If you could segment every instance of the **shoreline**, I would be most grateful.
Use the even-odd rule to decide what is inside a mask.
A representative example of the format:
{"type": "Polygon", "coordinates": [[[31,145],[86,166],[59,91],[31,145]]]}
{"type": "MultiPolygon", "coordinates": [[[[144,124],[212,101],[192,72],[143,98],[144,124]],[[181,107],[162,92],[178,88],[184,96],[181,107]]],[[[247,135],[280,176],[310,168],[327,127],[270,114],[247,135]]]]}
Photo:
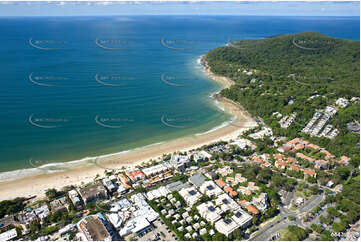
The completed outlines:
{"type": "MultiPolygon", "coordinates": [[[[38,170],[42,174],[31,175],[0,182],[1,200],[12,199],[18,197],[28,197],[36,195],[37,199],[45,196],[45,191],[51,188],[60,189],[66,186],[85,184],[94,180],[98,173],[102,178],[105,169],[119,169],[123,167],[130,169],[152,159],[157,159],[166,153],[172,153],[176,151],[182,152],[200,147],[217,141],[235,139],[243,132],[249,128],[257,126],[257,124],[242,106],[218,95],[218,92],[212,94],[212,98],[227,112],[231,113],[233,117],[231,120],[213,128],[203,133],[194,134],[175,139],[165,142],[161,142],[121,152],[94,157],[88,157],[75,161],[45,164],[46,167],[55,167],[59,164],[69,165],[73,163],[74,167],[52,171],[48,173],[44,173],[41,168],[28,168],[38,170]],[[94,160],[101,162],[101,165],[96,164],[94,160]]],[[[222,88],[221,89],[230,87],[234,83],[226,77],[217,75],[211,72],[207,64],[204,60],[204,56],[201,56],[199,61],[202,66],[202,71],[212,80],[220,84],[222,88]]],[[[25,170],[18,170],[19,173],[25,170]]]]}

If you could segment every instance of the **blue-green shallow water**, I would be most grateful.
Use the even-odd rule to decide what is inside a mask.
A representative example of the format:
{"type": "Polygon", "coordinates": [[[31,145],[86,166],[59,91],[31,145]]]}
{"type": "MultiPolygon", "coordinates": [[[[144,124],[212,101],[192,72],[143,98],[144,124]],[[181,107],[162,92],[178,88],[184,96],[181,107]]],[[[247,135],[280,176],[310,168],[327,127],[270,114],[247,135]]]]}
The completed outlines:
{"type": "Polygon", "coordinates": [[[277,17],[167,16],[128,16],[126,17],[76,17],[0,18],[0,77],[1,84],[0,107],[1,111],[0,126],[0,172],[33,167],[27,161],[31,158],[45,163],[71,161],[86,157],[118,152],[195,133],[204,132],[224,122],[229,118],[212,104],[210,94],[220,88],[203,74],[197,60],[199,56],[214,48],[224,45],[227,40],[248,39],[257,39],[285,33],[294,33],[306,31],[316,31],[334,37],[355,40],[359,40],[360,33],[359,18],[353,17],[277,17]],[[95,44],[96,38],[105,47],[120,48],[116,50],[103,49],[95,44]],[[29,43],[30,38],[34,45],[43,48],[58,48],[54,50],[45,50],[32,47],[29,43]],[[37,85],[29,80],[29,76],[38,83],[52,86],[37,85]],[[161,120],[163,115],[170,126],[166,126],[161,120]],[[95,75],[107,85],[103,85],[95,80],[95,75]],[[164,47],[161,42],[162,39],[171,48],[164,47]],[[99,121],[105,126],[100,125],[94,120],[97,116],[99,121]],[[162,73],[168,84],[161,80],[162,73]]]}

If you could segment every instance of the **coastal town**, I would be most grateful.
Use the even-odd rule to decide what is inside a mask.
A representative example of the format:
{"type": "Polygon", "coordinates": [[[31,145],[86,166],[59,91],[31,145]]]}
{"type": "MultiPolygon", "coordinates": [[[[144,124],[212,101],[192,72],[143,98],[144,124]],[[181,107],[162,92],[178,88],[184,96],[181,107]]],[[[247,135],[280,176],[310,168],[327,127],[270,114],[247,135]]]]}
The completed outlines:
{"type": "Polygon", "coordinates": [[[175,152],[141,164],[134,169],[104,169],[104,174],[96,176],[92,182],[78,186],[68,186],[60,190],[50,189],[41,197],[22,199],[19,212],[6,214],[0,221],[0,240],[35,240],[39,241],[58,240],[100,241],[121,240],[276,240],[288,237],[293,232],[298,239],[317,240],[355,240],[359,238],[359,213],[355,214],[358,204],[345,204],[337,198],[343,191],[340,175],[342,168],[350,164],[351,159],[345,155],[337,157],[330,151],[299,137],[291,139],[274,136],[271,129],[258,119],[258,127],[248,130],[234,140],[221,141],[184,152],[175,152]]]}

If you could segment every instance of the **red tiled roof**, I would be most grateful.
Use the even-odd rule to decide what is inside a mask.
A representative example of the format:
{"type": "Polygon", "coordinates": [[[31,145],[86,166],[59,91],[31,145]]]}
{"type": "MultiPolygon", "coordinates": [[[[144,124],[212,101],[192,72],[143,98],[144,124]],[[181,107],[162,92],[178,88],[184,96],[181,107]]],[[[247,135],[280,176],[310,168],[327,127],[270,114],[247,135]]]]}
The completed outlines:
{"type": "Polygon", "coordinates": [[[216,182],[216,184],[222,188],[227,184],[223,181],[224,180],[218,179],[214,181],[216,182]]]}
{"type": "Polygon", "coordinates": [[[247,212],[249,212],[255,215],[259,214],[259,211],[252,205],[248,205],[244,207],[249,211],[247,212]]]}

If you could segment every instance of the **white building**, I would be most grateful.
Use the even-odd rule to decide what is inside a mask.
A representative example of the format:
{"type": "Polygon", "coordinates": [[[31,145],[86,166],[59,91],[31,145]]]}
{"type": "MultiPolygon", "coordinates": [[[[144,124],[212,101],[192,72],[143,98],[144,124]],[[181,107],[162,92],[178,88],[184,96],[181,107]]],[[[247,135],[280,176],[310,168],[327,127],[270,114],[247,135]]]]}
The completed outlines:
{"type": "Polygon", "coordinates": [[[237,210],[239,211],[234,212],[236,213],[232,216],[232,218],[241,228],[245,228],[249,226],[251,224],[252,220],[252,216],[247,213],[241,209],[237,210]]]}
{"type": "Polygon", "coordinates": [[[221,207],[222,212],[232,211],[236,211],[236,210],[240,209],[240,207],[237,202],[236,202],[226,194],[224,193],[220,195],[219,195],[215,201],[216,205],[221,207]]]}
{"type": "Polygon", "coordinates": [[[191,206],[197,202],[201,197],[202,195],[194,188],[196,187],[191,187],[187,188],[184,188],[179,191],[179,193],[183,198],[189,206],[191,206]]]}
{"type": "Polygon", "coordinates": [[[252,202],[257,208],[263,212],[267,209],[267,202],[268,198],[267,193],[261,193],[258,198],[254,197],[253,196],[252,202]]]}
{"type": "Polygon", "coordinates": [[[202,218],[206,219],[206,220],[212,224],[213,224],[221,218],[222,211],[217,207],[210,201],[209,201],[205,203],[200,204],[202,205],[197,206],[197,209],[202,218]]]}
{"type": "Polygon", "coordinates": [[[219,232],[223,234],[228,237],[232,232],[240,227],[240,225],[236,223],[233,219],[229,218],[227,219],[222,219],[216,222],[215,225],[215,229],[219,232]]]}
{"type": "Polygon", "coordinates": [[[12,240],[17,237],[17,233],[15,228],[13,229],[12,229],[3,233],[0,234],[0,241],[8,241],[12,240]]]}
{"type": "Polygon", "coordinates": [[[337,99],[335,104],[342,108],[344,108],[348,106],[349,102],[347,99],[343,98],[338,98],[340,99],[337,99]]]}
{"type": "Polygon", "coordinates": [[[224,192],[222,190],[222,189],[217,186],[216,185],[213,181],[206,181],[201,185],[199,189],[201,193],[205,194],[210,197],[213,196],[217,196],[224,192]]]}

